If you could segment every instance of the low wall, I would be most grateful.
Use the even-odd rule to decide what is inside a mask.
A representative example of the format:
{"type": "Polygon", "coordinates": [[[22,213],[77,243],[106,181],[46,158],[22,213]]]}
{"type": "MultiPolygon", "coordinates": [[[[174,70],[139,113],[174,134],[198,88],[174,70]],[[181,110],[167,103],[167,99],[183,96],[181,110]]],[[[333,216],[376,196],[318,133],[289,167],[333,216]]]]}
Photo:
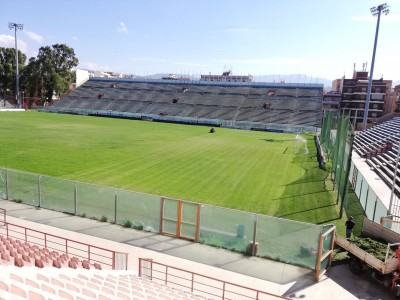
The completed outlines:
{"type": "Polygon", "coordinates": [[[166,234],[178,237],[184,237],[205,244],[241,253],[248,253],[249,244],[258,244],[257,256],[312,269],[316,268],[317,252],[321,247],[318,241],[327,229],[334,228],[334,224],[324,226],[232,209],[163,197],[155,195],[74,181],[38,174],[0,168],[0,200],[4,199],[78,216],[110,222],[143,231],[166,234]],[[182,212],[186,206],[187,218],[182,220],[182,212]],[[171,218],[171,212],[178,217],[171,218]]]}
{"type": "Polygon", "coordinates": [[[26,110],[24,109],[8,108],[0,108],[0,112],[23,112],[26,110]]]}
{"type": "Polygon", "coordinates": [[[266,123],[255,122],[214,119],[197,118],[174,116],[164,116],[152,114],[145,114],[113,111],[78,109],[69,109],[50,107],[39,111],[46,112],[61,113],[96,116],[107,117],[131,119],[143,120],[163,122],[189,124],[231,128],[248,130],[267,131],[292,133],[313,132],[318,132],[318,127],[286,124],[266,123]]]}

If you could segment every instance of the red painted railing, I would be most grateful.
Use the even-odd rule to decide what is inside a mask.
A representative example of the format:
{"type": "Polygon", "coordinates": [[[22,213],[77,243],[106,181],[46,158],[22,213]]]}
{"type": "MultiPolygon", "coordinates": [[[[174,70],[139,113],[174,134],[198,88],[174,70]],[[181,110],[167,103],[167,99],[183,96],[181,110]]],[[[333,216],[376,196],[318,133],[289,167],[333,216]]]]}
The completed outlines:
{"type": "Polygon", "coordinates": [[[91,263],[97,263],[108,268],[122,270],[127,270],[128,254],[115,251],[95,246],[85,243],[61,237],[56,235],[50,234],[11,223],[5,222],[0,227],[0,233],[12,238],[17,239],[33,244],[63,253],[82,259],[88,260],[91,263]]]}
{"type": "Polygon", "coordinates": [[[241,299],[246,300],[277,299],[289,299],[281,296],[240,285],[190,271],[178,268],[168,265],[156,262],[151,259],[145,258],[139,258],[139,276],[168,285],[172,287],[199,295],[207,297],[207,299],[229,299],[236,300],[241,299]]]}

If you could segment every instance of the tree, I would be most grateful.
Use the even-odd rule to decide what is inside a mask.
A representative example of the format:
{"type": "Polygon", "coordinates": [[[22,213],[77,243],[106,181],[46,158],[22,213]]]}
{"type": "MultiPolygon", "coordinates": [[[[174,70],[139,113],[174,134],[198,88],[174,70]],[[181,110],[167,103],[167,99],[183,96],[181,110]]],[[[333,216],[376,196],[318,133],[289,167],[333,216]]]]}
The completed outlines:
{"type": "Polygon", "coordinates": [[[73,49],[64,44],[55,44],[50,47],[50,46],[41,47],[36,58],[31,58],[27,66],[23,75],[24,81],[24,88],[26,89],[30,96],[40,96],[45,101],[51,101],[54,94],[61,96],[67,91],[74,78],[74,74],[73,70],[78,64],[78,60],[76,57],[73,49]]]}
{"type": "Polygon", "coordinates": [[[41,82],[38,65],[36,60],[34,57],[30,57],[28,64],[25,67],[21,75],[21,89],[25,91],[26,96],[33,97],[41,96],[41,82]]]}
{"type": "MultiPolygon", "coordinates": [[[[4,95],[8,92],[10,94],[15,94],[15,81],[16,69],[15,52],[15,48],[6,48],[0,47],[0,95],[4,95]]],[[[19,70],[22,72],[26,62],[26,55],[19,50],[18,49],[19,70]]]]}

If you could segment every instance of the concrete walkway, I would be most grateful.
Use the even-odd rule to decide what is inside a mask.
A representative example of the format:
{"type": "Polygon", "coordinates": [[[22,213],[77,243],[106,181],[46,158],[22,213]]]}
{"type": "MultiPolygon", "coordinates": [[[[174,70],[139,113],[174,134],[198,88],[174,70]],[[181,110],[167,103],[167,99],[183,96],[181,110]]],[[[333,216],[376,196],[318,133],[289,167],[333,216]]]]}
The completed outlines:
{"type": "Polygon", "coordinates": [[[0,203],[0,207],[7,210],[7,215],[71,231],[80,233],[151,250],[220,268],[242,274],[283,285],[299,280],[306,281],[308,283],[313,281],[313,272],[307,269],[295,266],[256,257],[249,257],[227,250],[158,234],[124,228],[121,226],[80,217],[45,209],[38,209],[35,207],[10,201],[2,200],[0,203]]]}
{"type": "Polygon", "coordinates": [[[357,285],[353,283],[355,279],[344,269],[334,268],[318,283],[314,282],[313,271],[302,268],[257,257],[248,257],[227,250],[151,233],[124,228],[120,226],[65,214],[45,209],[38,209],[31,206],[4,200],[0,200],[0,207],[7,210],[8,222],[73,239],[106,248],[128,253],[129,257],[128,267],[132,270],[138,270],[138,257],[154,258],[154,260],[181,268],[246,286],[295,299],[386,299],[385,291],[371,292],[375,290],[373,283],[361,280],[357,285]],[[370,287],[371,291],[365,291],[366,286],[370,287]]]}

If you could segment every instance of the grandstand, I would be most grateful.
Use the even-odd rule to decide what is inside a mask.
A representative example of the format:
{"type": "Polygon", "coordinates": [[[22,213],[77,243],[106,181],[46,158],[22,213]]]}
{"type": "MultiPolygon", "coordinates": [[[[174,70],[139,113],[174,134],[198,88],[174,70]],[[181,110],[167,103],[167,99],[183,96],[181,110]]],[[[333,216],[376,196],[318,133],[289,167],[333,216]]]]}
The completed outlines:
{"type": "Polygon", "coordinates": [[[322,107],[322,100],[323,86],[318,84],[250,83],[225,83],[203,82],[168,80],[149,80],[145,81],[118,79],[92,78],[51,107],[46,111],[92,115],[109,116],[183,123],[196,124],[259,130],[268,130],[293,132],[300,131],[313,131],[320,126],[322,107]]]}
{"type": "MultiPolygon", "coordinates": [[[[355,136],[354,145],[355,150],[366,162],[371,169],[373,171],[380,177],[382,181],[387,187],[387,189],[391,189],[393,184],[393,179],[396,173],[396,177],[394,189],[394,193],[398,198],[400,195],[400,174],[394,170],[396,167],[396,159],[400,145],[400,136],[399,132],[400,126],[400,118],[395,118],[377,125],[365,131],[361,132],[355,136]]],[[[400,214],[398,204],[394,201],[391,213],[395,216],[399,216],[400,214]]],[[[386,209],[389,209],[389,205],[386,205],[386,209]]],[[[353,172],[354,176],[358,175],[353,172]]]]}
{"type": "MultiPolygon", "coordinates": [[[[7,216],[5,209],[0,209],[0,299],[33,299],[37,300],[56,299],[139,299],[167,300],[178,299],[182,300],[189,299],[287,299],[280,296],[198,273],[171,265],[159,263],[150,258],[136,258],[141,251],[118,252],[101,248],[105,244],[115,249],[120,249],[122,245],[106,240],[93,239],[91,244],[85,244],[83,240],[88,240],[77,233],[68,231],[68,235],[74,235],[80,242],[56,236],[52,233],[59,231],[56,227],[42,226],[47,232],[37,231],[37,223],[31,223],[7,216]],[[122,260],[117,258],[118,264],[113,263],[111,267],[105,262],[109,260],[106,252],[113,253],[112,257],[113,261],[118,255],[122,260]],[[130,259],[130,268],[128,268],[128,255],[130,259]],[[138,263],[138,269],[131,268],[138,263]],[[97,263],[102,257],[104,262],[97,263]],[[87,260],[81,259],[86,256],[87,260]]],[[[163,256],[172,264],[171,257],[163,256]]],[[[152,256],[156,253],[146,252],[152,256]]]]}
{"type": "MultiPolygon", "coordinates": [[[[388,185],[392,184],[394,172],[394,164],[397,154],[400,141],[400,136],[399,132],[400,126],[400,118],[396,118],[378,125],[356,135],[354,148],[359,154],[367,159],[367,163],[373,168],[388,185]]],[[[396,192],[399,194],[400,189],[399,184],[396,179],[396,192]]]]}
{"type": "Polygon", "coordinates": [[[36,300],[59,299],[97,299],[101,300],[116,299],[133,299],[137,300],[141,299],[168,300],[177,299],[181,300],[198,299],[207,299],[203,297],[194,295],[189,292],[182,291],[138,277],[134,272],[117,273],[108,271],[88,272],[76,270],[72,271],[69,269],[39,269],[22,272],[16,267],[3,267],[0,276],[0,295],[9,297],[6,299],[32,299],[36,300]]]}

